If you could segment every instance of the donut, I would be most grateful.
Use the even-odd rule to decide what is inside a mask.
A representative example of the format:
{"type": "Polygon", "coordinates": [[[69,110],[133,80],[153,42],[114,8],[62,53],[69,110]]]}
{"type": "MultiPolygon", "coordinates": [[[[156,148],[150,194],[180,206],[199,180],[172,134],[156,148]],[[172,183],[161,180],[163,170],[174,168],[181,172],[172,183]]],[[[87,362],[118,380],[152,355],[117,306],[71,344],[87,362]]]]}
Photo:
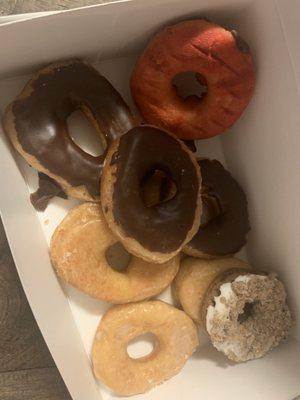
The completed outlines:
{"type": "Polygon", "coordinates": [[[108,80],[101,75],[91,66],[85,62],[76,60],[56,63],[40,70],[27,84],[19,95],[7,108],[3,120],[4,128],[12,143],[16,149],[32,167],[54,179],[63,189],[71,197],[92,201],[99,200],[100,179],[105,153],[99,157],[95,157],[85,152],[73,141],[68,132],[67,119],[73,111],[79,109],[93,125],[98,133],[102,142],[108,145],[116,138],[125,132],[135,124],[133,115],[124,101],[108,80]]]}
{"type": "Polygon", "coordinates": [[[129,252],[149,262],[162,263],[174,257],[198,230],[200,221],[201,201],[199,194],[201,181],[199,167],[193,154],[185,145],[171,134],[151,126],[144,126],[132,128],[132,129],[112,143],[108,150],[104,165],[101,181],[101,201],[103,212],[111,229],[129,252]],[[145,179],[156,170],[161,170],[176,184],[176,195],[170,199],[150,207],[144,203],[141,193],[141,187],[145,179]]]}
{"type": "Polygon", "coordinates": [[[212,283],[223,272],[235,270],[244,270],[246,271],[251,269],[249,264],[236,258],[228,258],[207,260],[188,257],[181,260],[179,271],[175,278],[173,285],[173,294],[176,300],[188,316],[189,315],[198,325],[205,326],[202,317],[203,301],[205,294],[212,283]]]}
{"type": "Polygon", "coordinates": [[[161,265],[150,263],[128,254],[115,236],[108,227],[99,204],[95,203],[85,203],[71,210],[56,229],[51,239],[50,254],[53,266],[59,277],[73,286],[94,298],[112,303],[124,303],[138,301],[153,297],[163,291],[173,280],[179,268],[179,255],[161,265]]]}
{"type": "Polygon", "coordinates": [[[139,59],[133,71],[131,79],[131,92],[138,108],[147,123],[156,125],[172,132],[182,139],[188,140],[208,138],[222,133],[226,130],[239,118],[251,99],[254,87],[254,71],[252,59],[248,46],[235,31],[229,31],[218,25],[203,19],[185,21],[167,27],[154,36],[139,59]],[[207,93],[200,98],[196,96],[180,97],[172,82],[177,75],[185,72],[193,72],[200,83],[207,85],[207,93]]]}
{"type": "Polygon", "coordinates": [[[285,338],[292,324],[291,313],[286,302],[286,293],[283,285],[274,273],[267,274],[261,271],[254,271],[250,265],[235,258],[204,260],[189,257],[183,260],[179,271],[174,282],[174,291],[183,309],[194,321],[198,323],[207,331],[214,347],[225,354],[231,361],[242,362],[261,357],[265,355],[285,338]]]}
{"type": "Polygon", "coordinates": [[[161,301],[151,301],[132,304],[114,306],[104,315],[98,327],[93,344],[92,357],[94,372],[97,378],[112,390],[119,395],[128,396],[147,392],[152,388],[177,374],[198,346],[198,336],[196,327],[191,319],[183,312],[161,301]],[[156,341],[154,349],[149,355],[138,359],[133,359],[128,355],[127,346],[133,340],[144,333],[152,333],[155,337],[156,341]]]}
{"type": "Polygon", "coordinates": [[[186,254],[196,257],[205,258],[212,258],[229,256],[235,254],[245,245],[250,228],[246,195],[241,187],[228,171],[216,160],[202,159],[198,161],[200,166],[202,179],[201,195],[202,201],[202,210],[201,221],[199,229],[190,242],[186,244],[183,250],[186,254]]]}
{"type": "Polygon", "coordinates": [[[273,272],[267,275],[260,273],[247,273],[229,276],[212,288],[206,295],[210,303],[206,311],[206,329],[215,348],[223,353],[231,360],[237,363],[263,357],[281,342],[288,334],[292,325],[291,313],[286,302],[286,292],[282,283],[273,272]]]}

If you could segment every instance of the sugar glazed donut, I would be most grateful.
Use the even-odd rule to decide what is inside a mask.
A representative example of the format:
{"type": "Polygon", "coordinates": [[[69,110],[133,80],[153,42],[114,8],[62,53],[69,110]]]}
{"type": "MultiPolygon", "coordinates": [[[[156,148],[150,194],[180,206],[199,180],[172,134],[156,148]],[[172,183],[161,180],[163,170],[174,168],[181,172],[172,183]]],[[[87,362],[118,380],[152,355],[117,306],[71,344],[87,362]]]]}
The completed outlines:
{"type": "Polygon", "coordinates": [[[286,293],[285,288],[274,273],[267,274],[260,271],[249,270],[251,267],[241,261],[236,259],[211,260],[185,259],[176,281],[177,293],[185,311],[196,316],[209,335],[213,345],[231,360],[237,362],[242,362],[262,357],[279,344],[287,335],[292,324],[291,313],[286,302],[286,293]]]}
{"type": "Polygon", "coordinates": [[[108,145],[116,138],[135,125],[133,115],[119,94],[108,81],[93,68],[85,62],[74,60],[72,61],[53,64],[39,71],[29,82],[17,98],[7,107],[3,121],[6,132],[17,150],[31,166],[53,178],[64,190],[70,196],[86,200],[99,200],[100,178],[105,154],[95,157],[83,151],[71,138],[68,132],[67,121],[68,116],[75,110],[80,109],[98,132],[102,141],[108,145]]]}
{"type": "Polygon", "coordinates": [[[182,139],[202,139],[221,134],[233,124],[240,116],[252,97],[254,86],[254,72],[252,60],[247,44],[239,37],[235,31],[229,31],[213,23],[202,19],[181,22],[165,28],[152,39],[136,64],[131,79],[131,87],[132,95],[142,115],[147,122],[159,126],[172,132],[182,139]],[[194,72],[200,81],[207,86],[207,93],[200,98],[196,96],[190,96],[184,99],[179,96],[172,82],[175,76],[184,72],[194,72]]]}
{"type": "Polygon", "coordinates": [[[59,277],[80,290],[95,298],[113,303],[122,303],[140,301],[157,295],[167,287],[175,277],[179,267],[179,256],[161,265],[150,263],[128,254],[108,227],[99,205],[95,203],[85,203],[71,210],[55,231],[51,241],[50,252],[52,263],[59,277]]]}
{"type": "Polygon", "coordinates": [[[161,301],[152,301],[112,307],[103,317],[97,330],[93,346],[92,357],[94,372],[97,378],[119,395],[127,396],[147,392],[152,388],[177,374],[198,346],[198,336],[196,327],[190,318],[183,312],[161,301]],[[153,352],[146,356],[139,359],[132,359],[127,352],[129,342],[141,335],[150,332],[155,336],[156,342],[153,352]]]}
{"type": "Polygon", "coordinates": [[[202,312],[203,299],[211,283],[222,273],[233,269],[249,271],[251,267],[249,264],[236,258],[228,258],[212,260],[203,260],[187,257],[182,260],[178,274],[177,274],[173,284],[175,299],[186,313],[199,325],[203,325],[202,312]]]}
{"type": "Polygon", "coordinates": [[[184,144],[169,133],[150,126],[140,126],[132,129],[113,143],[110,147],[105,160],[101,182],[101,201],[103,212],[111,229],[118,237],[126,249],[131,253],[146,260],[161,263],[175,256],[197,231],[200,223],[201,199],[199,195],[200,189],[200,170],[194,155],[184,144]],[[141,195],[141,187],[144,179],[156,169],[163,171],[174,183],[177,189],[175,196],[168,200],[150,207],[145,204],[141,195]]]}
{"type": "Polygon", "coordinates": [[[239,251],[246,243],[247,235],[250,230],[247,199],[245,194],[242,188],[227,170],[216,160],[202,159],[198,161],[200,166],[202,179],[201,195],[202,201],[202,212],[201,221],[199,229],[190,242],[186,244],[183,250],[186,254],[196,257],[205,258],[212,258],[228,256],[232,255],[239,251]]]}

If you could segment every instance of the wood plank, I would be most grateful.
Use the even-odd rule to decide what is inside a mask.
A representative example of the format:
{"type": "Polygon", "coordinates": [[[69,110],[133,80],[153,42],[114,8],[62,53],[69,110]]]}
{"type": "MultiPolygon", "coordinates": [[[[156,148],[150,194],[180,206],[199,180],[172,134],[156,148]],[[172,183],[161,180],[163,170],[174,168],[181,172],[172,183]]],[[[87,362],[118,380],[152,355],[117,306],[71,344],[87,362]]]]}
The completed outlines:
{"type": "Polygon", "coordinates": [[[0,221],[0,372],[21,369],[38,368],[54,366],[54,362],[44,341],[34,318],[19,280],[17,273],[5,235],[2,225],[0,221]]]}
{"type": "Polygon", "coordinates": [[[59,374],[58,370],[54,367],[47,368],[26,370],[12,372],[0,373],[0,399],[3,400],[72,400],[59,374]]]}
{"type": "Polygon", "coordinates": [[[21,13],[31,12],[44,11],[63,10],[77,7],[86,6],[102,3],[105,0],[38,0],[40,1],[32,0],[0,0],[0,15],[16,14],[21,13]]]}

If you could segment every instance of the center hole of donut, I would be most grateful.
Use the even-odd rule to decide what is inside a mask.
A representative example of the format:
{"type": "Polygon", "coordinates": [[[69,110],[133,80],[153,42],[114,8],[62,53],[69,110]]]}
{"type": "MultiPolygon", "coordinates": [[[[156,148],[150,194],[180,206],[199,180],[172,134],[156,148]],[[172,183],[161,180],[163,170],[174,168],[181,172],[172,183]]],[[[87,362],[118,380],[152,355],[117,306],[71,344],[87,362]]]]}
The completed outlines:
{"type": "Polygon", "coordinates": [[[72,113],[67,119],[67,123],[69,135],[75,144],[81,148],[85,152],[95,157],[101,155],[106,147],[105,139],[101,140],[101,136],[96,129],[88,119],[83,113],[82,111],[78,110],[72,113]]]}
{"type": "Polygon", "coordinates": [[[207,92],[207,83],[205,78],[201,74],[189,71],[187,72],[183,72],[178,74],[173,78],[172,83],[175,88],[177,93],[182,99],[186,99],[189,97],[194,97],[203,98],[207,92]]]}
{"type": "Polygon", "coordinates": [[[220,215],[222,211],[220,204],[218,200],[215,196],[213,196],[206,194],[202,192],[201,196],[202,202],[202,206],[201,223],[201,227],[206,227],[209,223],[220,215]]]}
{"type": "Polygon", "coordinates": [[[105,256],[106,260],[110,267],[117,271],[121,272],[126,270],[131,260],[131,256],[120,242],[118,242],[108,247],[105,252],[105,256]]]}
{"type": "Polygon", "coordinates": [[[131,341],[129,343],[127,347],[127,352],[130,358],[134,359],[138,359],[143,358],[148,356],[154,351],[156,343],[156,338],[154,334],[150,333],[145,333],[135,338],[131,341]]]}
{"type": "Polygon", "coordinates": [[[238,318],[238,322],[242,324],[243,323],[247,321],[248,319],[253,317],[255,312],[255,307],[258,303],[258,301],[255,301],[251,302],[246,302],[244,306],[243,312],[239,314],[238,318]]]}
{"type": "Polygon", "coordinates": [[[177,187],[173,181],[164,171],[157,169],[151,171],[144,176],[142,180],[140,189],[141,191],[142,200],[146,207],[152,207],[156,205],[167,201],[172,199],[176,195],[177,191],[177,187]]]}

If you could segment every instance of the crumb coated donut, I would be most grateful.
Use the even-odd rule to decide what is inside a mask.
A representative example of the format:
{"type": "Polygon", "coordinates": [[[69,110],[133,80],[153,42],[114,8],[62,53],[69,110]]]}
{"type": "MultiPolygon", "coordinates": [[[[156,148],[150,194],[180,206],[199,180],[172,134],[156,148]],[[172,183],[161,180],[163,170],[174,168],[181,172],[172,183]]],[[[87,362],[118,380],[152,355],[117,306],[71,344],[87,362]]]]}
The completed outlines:
{"type": "Polygon", "coordinates": [[[132,129],[114,142],[110,147],[105,160],[101,182],[101,199],[102,209],[110,228],[118,237],[126,249],[131,253],[146,260],[161,263],[175,256],[197,231],[200,223],[201,199],[199,195],[201,182],[199,166],[192,152],[180,141],[171,134],[151,126],[140,126],[132,129]],[[172,198],[150,207],[145,204],[141,191],[142,184],[145,178],[156,170],[161,170],[173,181],[176,187],[176,193],[172,198]]]}
{"type": "Polygon", "coordinates": [[[92,360],[95,374],[98,379],[119,395],[128,396],[147,392],[152,388],[177,374],[198,346],[198,336],[196,327],[191,319],[183,312],[161,301],[151,301],[140,303],[116,306],[111,308],[103,317],[96,332],[92,352],[92,360]],[[144,333],[152,333],[156,340],[154,350],[148,355],[139,359],[133,359],[128,355],[127,346],[133,340],[144,333]]]}
{"type": "Polygon", "coordinates": [[[142,115],[147,122],[161,127],[175,133],[180,139],[202,139],[211,137],[222,133],[232,125],[240,116],[252,97],[254,86],[254,69],[248,45],[239,37],[235,31],[229,31],[216,24],[202,19],[181,22],[163,29],[152,39],[139,59],[134,69],[131,79],[131,87],[132,95],[142,115]],[[184,99],[179,96],[172,82],[175,76],[184,72],[194,72],[207,87],[207,93],[199,99],[197,96],[190,96],[184,99]]]}
{"type": "Polygon", "coordinates": [[[7,107],[3,121],[5,130],[16,149],[32,167],[46,174],[57,182],[69,196],[85,200],[99,201],[100,178],[105,154],[95,157],[82,150],[73,140],[68,132],[67,119],[73,111],[79,109],[93,125],[104,143],[108,145],[116,138],[135,125],[134,117],[123,99],[106,78],[86,62],[75,60],[53,64],[41,70],[30,80],[16,99],[7,107]]]}
{"type": "Polygon", "coordinates": [[[239,275],[232,279],[225,279],[222,284],[218,284],[218,292],[213,294],[211,292],[206,295],[211,297],[211,303],[207,309],[206,314],[206,328],[213,345],[230,359],[236,362],[242,362],[262,357],[279,344],[287,336],[292,324],[292,320],[291,313],[286,302],[286,292],[284,287],[274,273],[268,275],[252,274],[247,274],[239,275]]]}
{"type": "Polygon", "coordinates": [[[202,324],[202,311],[205,294],[211,285],[215,280],[221,274],[227,271],[238,270],[244,270],[246,271],[251,269],[250,265],[245,262],[235,258],[230,258],[207,260],[188,257],[181,261],[179,271],[174,281],[173,286],[175,296],[184,311],[198,324],[202,324]]]}
{"type": "Polygon", "coordinates": [[[85,203],[71,210],[55,231],[51,240],[50,253],[53,265],[59,277],[80,290],[95,298],[113,303],[123,303],[143,300],[157,295],[169,285],[177,273],[179,266],[179,260],[178,256],[161,265],[150,263],[128,254],[123,247],[118,247],[118,240],[108,227],[99,205],[95,203],[85,203]]]}
{"type": "Polygon", "coordinates": [[[216,160],[202,159],[198,161],[200,166],[202,179],[201,195],[202,201],[202,210],[201,221],[199,229],[190,242],[186,244],[183,250],[186,254],[196,257],[205,258],[212,258],[229,256],[235,254],[245,245],[250,227],[248,213],[248,207],[246,195],[241,187],[228,171],[216,160]]]}

